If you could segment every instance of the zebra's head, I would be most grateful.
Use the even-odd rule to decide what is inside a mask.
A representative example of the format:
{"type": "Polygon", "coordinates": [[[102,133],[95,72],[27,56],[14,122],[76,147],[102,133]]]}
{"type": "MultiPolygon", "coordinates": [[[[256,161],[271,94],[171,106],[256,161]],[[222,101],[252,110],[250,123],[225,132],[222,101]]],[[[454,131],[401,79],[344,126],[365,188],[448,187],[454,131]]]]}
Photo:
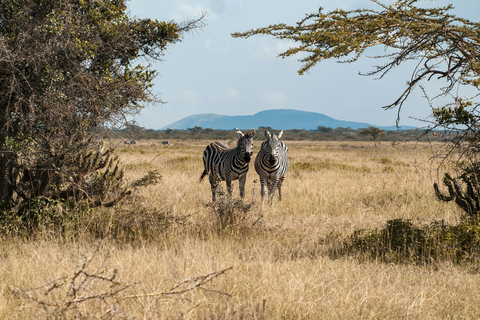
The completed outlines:
{"type": "Polygon", "coordinates": [[[265,130],[265,135],[267,139],[263,145],[265,149],[266,156],[268,157],[268,161],[273,165],[278,161],[279,150],[280,146],[280,140],[279,140],[283,134],[283,129],[278,135],[273,135],[267,130],[265,130]]]}
{"type": "Polygon", "coordinates": [[[253,139],[255,135],[255,129],[251,129],[251,133],[247,130],[244,135],[237,127],[236,131],[238,135],[238,137],[237,146],[240,157],[243,161],[247,163],[250,162],[252,154],[253,154],[253,139]]]}

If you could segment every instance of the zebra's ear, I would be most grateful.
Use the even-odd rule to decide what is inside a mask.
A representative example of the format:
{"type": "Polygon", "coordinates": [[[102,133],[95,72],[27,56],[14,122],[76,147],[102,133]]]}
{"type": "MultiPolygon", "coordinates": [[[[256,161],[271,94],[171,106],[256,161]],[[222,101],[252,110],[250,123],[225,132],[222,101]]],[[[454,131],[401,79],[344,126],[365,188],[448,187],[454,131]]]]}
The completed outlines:
{"type": "Polygon", "coordinates": [[[256,133],[255,129],[253,127],[251,133],[252,138],[255,137],[256,133]]]}
{"type": "Polygon", "coordinates": [[[280,139],[281,138],[283,134],[283,129],[278,135],[278,139],[280,139]]]}
{"type": "Polygon", "coordinates": [[[240,138],[241,137],[244,135],[238,128],[237,128],[236,127],[236,131],[240,138]]]}
{"type": "Polygon", "coordinates": [[[265,130],[265,135],[267,138],[271,138],[271,134],[270,133],[268,130],[265,130]]]}

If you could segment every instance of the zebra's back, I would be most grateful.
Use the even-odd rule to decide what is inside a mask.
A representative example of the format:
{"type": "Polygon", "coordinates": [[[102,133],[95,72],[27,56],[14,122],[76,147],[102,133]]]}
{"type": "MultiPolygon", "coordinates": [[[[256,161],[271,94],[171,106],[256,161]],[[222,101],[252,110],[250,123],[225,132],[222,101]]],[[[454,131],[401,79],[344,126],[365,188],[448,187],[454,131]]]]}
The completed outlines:
{"type": "Polygon", "coordinates": [[[202,180],[205,175],[214,173],[218,174],[218,175],[221,180],[225,180],[224,174],[221,173],[225,171],[221,169],[221,165],[227,157],[229,149],[227,145],[221,142],[215,142],[210,144],[205,148],[203,156],[204,171],[201,176],[200,181],[202,180]]]}

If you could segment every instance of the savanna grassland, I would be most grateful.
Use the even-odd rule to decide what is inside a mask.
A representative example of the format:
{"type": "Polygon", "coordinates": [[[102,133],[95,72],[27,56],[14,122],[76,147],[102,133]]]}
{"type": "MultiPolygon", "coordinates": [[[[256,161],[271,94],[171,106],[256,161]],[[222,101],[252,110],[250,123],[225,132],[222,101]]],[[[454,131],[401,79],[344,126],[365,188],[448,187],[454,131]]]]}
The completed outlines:
{"type": "MultiPolygon", "coordinates": [[[[102,221],[111,228],[98,237],[86,234],[73,237],[38,236],[34,239],[0,238],[0,319],[62,318],[189,319],[474,319],[480,318],[480,273],[473,267],[447,261],[386,263],[378,259],[367,259],[358,254],[342,250],[342,242],[357,230],[383,228],[389,219],[409,219],[416,224],[427,224],[437,220],[447,224],[458,224],[463,213],[453,204],[436,200],[432,184],[439,179],[432,156],[440,145],[421,143],[382,143],[376,148],[372,142],[286,142],[289,148],[290,168],[284,186],[284,200],[261,208],[258,178],[252,166],[247,177],[246,203],[254,202],[250,208],[238,209],[230,222],[219,219],[217,210],[210,205],[211,193],[208,181],[198,182],[203,167],[202,151],[210,141],[173,141],[170,147],[162,147],[160,141],[145,140],[132,147],[116,142],[129,182],[155,169],[163,176],[159,184],[141,189],[127,205],[134,209],[121,219],[114,218],[117,208],[92,213],[91,225],[102,221]],[[159,226],[154,233],[141,232],[149,223],[159,226]],[[119,224],[128,224],[128,228],[117,228],[119,224]]],[[[238,183],[234,181],[234,197],[238,196],[238,183]]],[[[256,139],[254,153],[258,152],[260,141],[256,139]]]]}

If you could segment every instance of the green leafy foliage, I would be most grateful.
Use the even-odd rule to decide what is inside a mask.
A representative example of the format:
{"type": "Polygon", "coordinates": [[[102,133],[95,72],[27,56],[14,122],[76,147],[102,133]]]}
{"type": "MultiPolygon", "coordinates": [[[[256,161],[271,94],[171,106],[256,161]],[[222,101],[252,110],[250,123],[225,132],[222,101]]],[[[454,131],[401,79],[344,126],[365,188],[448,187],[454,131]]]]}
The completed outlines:
{"type": "Polygon", "coordinates": [[[454,105],[438,107],[433,110],[433,115],[437,121],[441,125],[449,125],[458,124],[463,125],[468,127],[477,126],[478,118],[472,113],[468,110],[472,107],[472,101],[463,101],[460,97],[454,105]]]}

